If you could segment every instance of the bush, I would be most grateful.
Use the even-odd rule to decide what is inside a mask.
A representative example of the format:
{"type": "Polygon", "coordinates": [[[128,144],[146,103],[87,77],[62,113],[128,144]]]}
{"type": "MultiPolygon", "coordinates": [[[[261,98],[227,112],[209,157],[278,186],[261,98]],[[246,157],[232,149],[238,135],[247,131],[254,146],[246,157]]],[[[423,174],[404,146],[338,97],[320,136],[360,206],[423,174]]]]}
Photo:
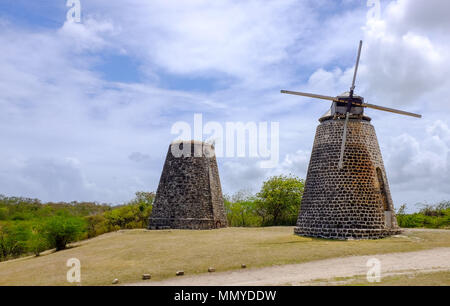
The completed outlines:
{"type": "Polygon", "coordinates": [[[85,238],[92,238],[101,235],[110,231],[108,227],[106,217],[102,214],[100,215],[95,215],[86,217],[87,227],[87,233],[85,233],[85,238]]]}
{"type": "Polygon", "coordinates": [[[76,241],[82,234],[86,228],[86,224],[85,220],[79,217],[74,217],[61,215],[52,217],[45,221],[40,230],[41,234],[46,238],[49,247],[56,248],[57,251],[65,249],[68,243],[76,241]]]}
{"type": "Polygon", "coordinates": [[[0,227],[0,260],[6,260],[10,258],[14,258],[19,256],[27,251],[27,242],[29,238],[30,234],[30,228],[25,224],[22,223],[18,224],[7,224],[0,227]]]}
{"type": "Polygon", "coordinates": [[[42,225],[38,224],[32,230],[28,239],[27,243],[27,247],[28,251],[33,253],[36,256],[40,256],[40,253],[48,249],[49,247],[49,242],[43,234],[41,234],[42,230],[41,231],[41,226],[42,225]]]}
{"type": "Polygon", "coordinates": [[[7,220],[7,219],[9,215],[9,209],[6,207],[0,207],[0,221],[3,220],[7,220]]]}

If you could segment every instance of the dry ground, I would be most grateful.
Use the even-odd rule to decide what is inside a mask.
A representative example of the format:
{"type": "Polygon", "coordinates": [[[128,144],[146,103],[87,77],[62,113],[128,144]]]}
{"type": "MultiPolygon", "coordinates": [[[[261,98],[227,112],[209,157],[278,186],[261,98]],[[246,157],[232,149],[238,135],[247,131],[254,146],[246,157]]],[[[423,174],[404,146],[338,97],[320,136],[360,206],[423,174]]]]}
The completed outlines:
{"type": "Polygon", "coordinates": [[[380,262],[381,278],[397,275],[407,275],[419,272],[437,272],[450,273],[450,248],[438,248],[434,249],[410,252],[334,258],[304,263],[269,267],[217,273],[213,273],[180,277],[154,282],[142,282],[131,285],[187,286],[264,286],[295,285],[324,285],[331,284],[336,285],[356,283],[369,284],[366,277],[362,277],[369,269],[366,264],[370,258],[377,258],[380,262]],[[344,281],[338,279],[344,277],[344,281]]]}
{"type": "Polygon", "coordinates": [[[66,280],[66,261],[71,258],[78,258],[81,262],[82,285],[110,285],[113,279],[118,278],[122,284],[139,282],[143,273],[149,273],[153,276],[151,282],[167,279],[174,276],[176,270],[184,270],[187,276],[203,273],[212,265],[219,272],[239,269],[243,262],[250,268],[258,268],[279,265],[294,264],[340,257],[401,252],[408,252],[438,248],[450,247],[450,231],[406,231],[403,235],[380,240],[366,241],[336,241],[306,238],[293,235],[293,227],[273,227],[271,228],[231,228],[209,231],[196,231],[174,230],[160,231],[132,230],[106,234],[90,240],[82,242],[67,250],[35,258],[31,257],[0,263],[0,285],[69,285],[66,280]]]}

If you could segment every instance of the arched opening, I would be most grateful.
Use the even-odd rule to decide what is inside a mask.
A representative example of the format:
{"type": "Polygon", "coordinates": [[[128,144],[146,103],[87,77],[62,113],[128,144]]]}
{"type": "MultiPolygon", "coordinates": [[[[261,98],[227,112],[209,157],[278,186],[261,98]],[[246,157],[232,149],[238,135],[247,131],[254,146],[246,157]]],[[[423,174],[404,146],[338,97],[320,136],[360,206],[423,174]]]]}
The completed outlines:
{"type": "Polygon", "coordinates": [[[385,211],[390,211],[390,209],[387,197],[386,189],[382,172],[380,168],[376,168],[377,176],[379,184],[381,198],[384,210],[385,211]]]}
{"type": "Polygon", "coordinates": [[[389,204],[387,195],[386,186],[383,174],[380,168],[376,168],[377,176],[378,179],[380,196],[385,216],[385,223],[386,227],[391,228],[392,226],[392,210],[389,204]]]}

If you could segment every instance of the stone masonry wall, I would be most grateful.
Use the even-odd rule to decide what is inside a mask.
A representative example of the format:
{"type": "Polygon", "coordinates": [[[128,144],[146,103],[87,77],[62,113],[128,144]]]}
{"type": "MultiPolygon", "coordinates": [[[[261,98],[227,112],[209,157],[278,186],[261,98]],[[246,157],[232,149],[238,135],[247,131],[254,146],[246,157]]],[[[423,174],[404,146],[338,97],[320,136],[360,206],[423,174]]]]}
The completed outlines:
{"type": "Polygon", "coordinates": [[[330,116],[322,119],[317,129],[307,176],[303,198],[297,224],[294,232],[299,235],[337,239],[376,239],[399,233],[383,161],[374,128],[370,123],[370,117],[354,116],[349,120],[346,146],[344,156],[344,166],[342,170],[338,168],[344,124],[344,120],[336,118],[330,116]]]}
{"type": "Polygon", "coordinates": [[[172,143],[169,148],[157,191],[152,213],[149,222],[149,229],[166,229],[170,228],[179,229],[209,229],[227,227],[227,221],[218,170],[216,159],[214,155],[214,148],[209,144],[193,141],[187,143],[191,145],[189,156],[176,157],[172,153],[172,146],[183,149],[183,144],[179,142],[172,143]],[[195,157],[195,150],[201,153],[195,157]]]}

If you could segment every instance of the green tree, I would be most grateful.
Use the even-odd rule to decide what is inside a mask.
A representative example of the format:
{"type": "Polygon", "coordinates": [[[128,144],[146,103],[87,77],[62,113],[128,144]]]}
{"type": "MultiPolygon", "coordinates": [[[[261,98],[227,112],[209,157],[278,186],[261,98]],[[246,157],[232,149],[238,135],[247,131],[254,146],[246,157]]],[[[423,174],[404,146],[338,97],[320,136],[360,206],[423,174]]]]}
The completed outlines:
{"type": "Polygon", "coordinates": [[[236,193],[232,196],[224,196],[224,202],[229,226],[240,227],[250,227],[261,226],[261,217],[256,214],[256,197],[247,191],[243,190],[236,193]]]}
{"type": "Polygon", "coordinates": [[[58,215],[47,219],[44,223],[40,230],[41,234],[45,237],[50,247],[54,247],[57,251],[65,249],[68,243],[75,241],[82,235],[85,230],[86,226],[85,220],[79,217],[75,217],[63,215],[58,215]]]}
{"type": "Polygon", "coordinates": [[[294,225],[298,216],[298,214],[304,189],[304,180],[294,176],[287,176],[282,175],[269,178],[268,180],[264,182],[261,190],[257,195],[258,200],[256,210],[263,220],[263,225],[269,226],[286,225],[294,225]]]}

